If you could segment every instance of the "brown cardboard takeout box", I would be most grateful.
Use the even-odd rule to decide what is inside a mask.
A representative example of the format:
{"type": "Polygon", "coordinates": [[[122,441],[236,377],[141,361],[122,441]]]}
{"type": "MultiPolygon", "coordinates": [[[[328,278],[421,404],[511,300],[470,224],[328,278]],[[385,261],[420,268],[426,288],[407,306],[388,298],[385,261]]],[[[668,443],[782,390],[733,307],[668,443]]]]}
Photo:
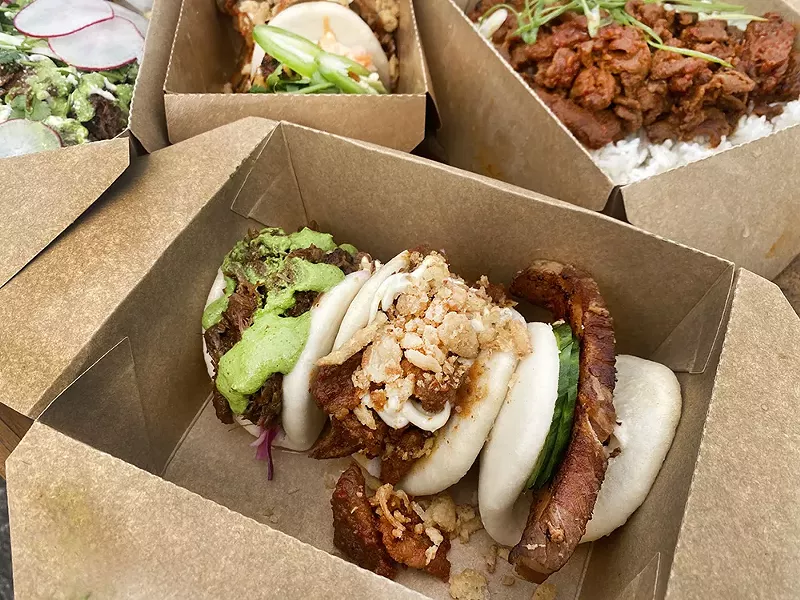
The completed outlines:
{"type": "MultiPolygon", "coordinates": [[[[685,406],[675,441],[648,499],[624,527],[600,542],[580,548],[568,565],[553,578],[561,598],[647,600],[667,598],[791,598],[799,594],[800,524],[795,516],[800,466],[800,320],[775,285],[724,260],[664,240],[602,215],[412,156],[297,126],[250,118],[138,159],[109,193],[0,292],[0,402],[37,420],[6,463],[16,590],[18,598],[156,598],[343,597],[448,598],[446,584],[406,570],[395,584],[333,556],[329,482],[347,461],[315,461],[300,454],[276,451],[276,480],[267,482],[265,463],[255,461],[247,432],[218,423],[208,399],[210,386],[201,353],[200,318],[209,286],[226,251],[251,227],[270,223],[290,230],[311,222],[383,260],[423,241],[446,249],[455,270],[470,279],[483,274],[503,283],[534,258],[550,257],[582,266],[596,277],[614,318],[619,351],[659,360],[678,372],[685,406]]],[[[468,566],[483,571],[491,540],[481,531],[466,545],[455,540],[450,556],[456,573],[468,566]]],[[[494,597],[529,600],[533,584],[500,585],[511,568],[501,558],[489,584],[494,597]]],[[[469,477],[457,492],[461,502],[473,498],[469,477]]]]}
{"type": "Polygon", "coordinates": [[[155,0],[140,70],[135,86],[128,129],[115,139],[12,158],[0,160],[0,215],[0,288],[62,232],[102,194],[129,165],[132,149],[129,137],[135,138],[147,152],[151,152],[168,145],[164,115],[163,86],[171,43],[179,8],[174,0],[155,0]]]}
{"type": "MultiPolygon", "coordinates": [[[[478,0],[416,0],[415,7],[442,124],[437,136],[453,165],[502,180],[598,211],[603,210],[646,230],[723,257],[770,279],[776,276],[800,251],[800,201],[795,191],[800,184],[800,163],[792,157],[800,141],[800,125],[708,158],[629,185],[617,186],[597,167],[586,150],[558,120],[489,42],[478,33],[465,14],[478,0]]],[[[748,0],[742,3],[751,15],[775,10],[794,22],[800,22],[798,10],[780,0],[748,0]]]]}
{"type": "Polygon", "coordinates": [[[175,143],[245,117],[254,116],[291,122],[409,152],[424,139],[429,86],[427,71],[411,0],[400,0],[399,25],[396,34],[399,74],[397,93],[380,96],[334,94],[238,94],[223,93],[223,86],[230,81],[237,66],[242,39],[233,27],[231,17],[219,11],[215,0],[183,0],[165,84],[166,114],[170,140],[175,143]]]}

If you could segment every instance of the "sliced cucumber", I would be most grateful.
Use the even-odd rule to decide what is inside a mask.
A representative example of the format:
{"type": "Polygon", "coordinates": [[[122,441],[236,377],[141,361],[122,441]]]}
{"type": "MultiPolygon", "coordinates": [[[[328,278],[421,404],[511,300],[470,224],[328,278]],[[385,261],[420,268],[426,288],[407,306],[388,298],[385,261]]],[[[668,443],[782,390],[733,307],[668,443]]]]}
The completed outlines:
{"type": "Polygon", "coordinates": [[[573,423],[575,406],[577,398],[579,371],[579,341],[575,337],[571,346],[572,351],[568,363],[568,381],[566,395],[561,413],[561,419],[554,447],[546,467],[542,472],[539,488],[548,482],[553,476],[564,455],[569,444],[573,423]]]}
{"type": "Polygon", "coordinates": [[[550,479],[546,476],[554,453],[558,448],[559,433],[564,419],[564,411],[570,412],[570,420],[574,406],[574,398],[572,402],[572,410],[569,406],[570,389],[578,387],[572,383],[573,375],[571,371],[573,353],[577,358],[578,352],[578,342],[573,337],[570,326],[565,323],[558,323],[553,329],[559,351],[559,367],[558,394],[550,427],[544,444],[525,487],[536,489],[543,485],[550,479]]]}

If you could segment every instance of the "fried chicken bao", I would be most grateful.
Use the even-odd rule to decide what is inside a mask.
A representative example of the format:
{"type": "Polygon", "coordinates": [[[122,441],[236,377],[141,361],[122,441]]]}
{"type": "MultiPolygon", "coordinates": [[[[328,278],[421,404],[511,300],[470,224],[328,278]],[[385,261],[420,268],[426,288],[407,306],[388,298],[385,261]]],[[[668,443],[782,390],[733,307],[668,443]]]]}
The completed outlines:
{"type": "Polygon", "coordinates": [[[623,2],[593,2],[530,0],[480,0],[470,16],[503,56],[583,145],[594,150],[643,130],[652,143],[707,138],[713,148],[735,131],[742,115],[765,115],[770,119],[782,112],[782,104],[800,97],[800,55],[793,50],[797,29],[775,12],[756,17],[736,13],[741,7],[681,0],[670,5],[639,0],[623,2]],[[725,20],[706,17],[718,10],[725,13],[725,20]],[[747,22],[746,30],[736,27],[747,22]]]}
{"type": "Polygon", "coordinates": [[[530,352],[524,321],[501,290],[484,279],[471,287],[451,272],[442,253],[406,250],[381,268],[361,290],[346,315],[333,352],[320,360],[310,388],[319,406],[330,416],[329,423],[310,455],[321,460],[358,454],[363,461],[371,460],[370,469],[380,479],[413,494],[434,494],[459,481],[472,465],[495,418],[518,359],[530,352]]]}

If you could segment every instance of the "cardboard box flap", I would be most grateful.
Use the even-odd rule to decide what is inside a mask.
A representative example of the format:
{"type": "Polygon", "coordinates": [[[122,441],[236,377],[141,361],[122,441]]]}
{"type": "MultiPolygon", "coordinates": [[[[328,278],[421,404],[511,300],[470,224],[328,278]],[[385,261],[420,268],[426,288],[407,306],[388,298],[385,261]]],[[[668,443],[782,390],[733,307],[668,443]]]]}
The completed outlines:
{"type": "Polygon", "coordinates": [[[425,131],[426,106],[428,102],[429,77],[415,22],[412,0],[401,0],[399,22],[396,32],[397,51],[400,68],[396,93],[386,95],[222,93],[235,71],[243,39],[233,28],[231,17],[220,12],[214,0],[183,0],[164,86],[164,99],[170,140],[175,143],[191,138],[201,133],[246,117],[264,117],[276,120],[285,120],[411,152],[423,140],[425,131]]]}
{"type": "Polygon", "coordinates": [[[36,423],[8,461],[8,498],[14,557],[14,589],[18,598],[156,598],[177,597],[208,598],[302,598],[323,600],[340,597],[343,589],[353,598],[423,599],[421,595],[303,543],[69,437],[41,423],[36,423]]]}
{"type": "Polygon", "coordinates": [[[129,142],[126,137],[111,140],[3,160],[3,183],[0,192],[0,288],[30,261],[53,241],[91,205],[128,167],[130,160],[129,142]],[[86,166],[90,166],[91,172],[87,171],[86,166]]]}
{"type": "Polygon", "coordinates": [[[440,112],[445,116],[438,136],[448,151],[448,157],[453,164],[467,166],[471,170],[598,211],[604,207],[614,185],[594,164],[588,154],[537,97],[533,97],[528,87],[491,44],[482,39],[464,13],[465,2],[461,0],[459,7],[450,0],[417,2],[418,26],[424,40],[433,41],[440,46],[436,51],[428,51],[426,57],[434,78],[440,112]],[[546,152],[551,160],[530,160],[528,152],[546,152]],[[586,189],[597,190],[593,197],[587,194],[586,189]],[[498,101],[498,90],[502,90],[502,101],[498,101]],[[459,60],[451,60],[454,55],[460,56],[459,60]],[[448,38],[440,39],[445,31],[448,38]]]}
{"type": "Polygon", "coordinates": [[[124,336],[91,347],[93,336],[158,259],[177,234],[201,211],[208,199],[227,185],[233,199],[241,184],[229,178],[254,150],[258,150],[277,124],[266,120],[249,120],[139,159],[102,201],[102,209],[91,211],[82,217],[80,227],[73,228],[53,244],[23,271],[0,290],[0,345],[8,358],[0,367],[0,402],[33,419],[82,372],[124,336]],[[21,314],[29,315],[25,320],[18,319],[21,314]]]}
{"type": "Polygon", "coordinates": [[[175,28],[180,10],[180,2],[176,0],[154,0],[140,71],[135,86],[129,126],[131,131],[148,153],[169,145],[169,141],[166,126],[163,85],[165,79],[175,28]]]}
{"type": "Polygon", "coordinates": [[[732,293],[735,276],[735,267],[731,264],[729,269],[721,275],[719,279],[655,352],[651,359],[669,366],[675,372],[701,373],[705,370],[712,352],[725,325],[724,316],[732,293]],[[686,350],[694,349],[694,355],[686,350]]]}
{"type": "Polygon", "coordinates": [[[800,388],[796,379],[800,368],[800,319],[775,285],[745,270],[739,270],[729,321],[693,480],[675,553],[667,598],[797,598],[800,594],[798,567],[800,563],[800,522],[797,511],[800,488],[800,388]]]}
{"type": "Polygon", "coordinates": [[[39,421],[73,438],[144,469],[150,467],[150,451],[149,438],[138,388],[130,340],[125,338],[95,363],[52,402],[40,417],[39,421]]]}
{"type": "Polygon", "coordinates": [[[726,258],[768,278],[774,278],[792,261],[800,247],[800,199],[792,182],[800,179],[800,161],[787,159],[800,144],[800,125],[773,134],[768,138],[729,149],[720,154],[624,187],[622,193],[627,220],[642,228],[726,258]],[[758,189],[771,198],[768,207],[756,197],[741,191],[758,189]],[[757,168],[741,168],[742,164],[758,165],[757,168]],[[702,218],[698,218],[698,202],[702,208],[702,218]]]}

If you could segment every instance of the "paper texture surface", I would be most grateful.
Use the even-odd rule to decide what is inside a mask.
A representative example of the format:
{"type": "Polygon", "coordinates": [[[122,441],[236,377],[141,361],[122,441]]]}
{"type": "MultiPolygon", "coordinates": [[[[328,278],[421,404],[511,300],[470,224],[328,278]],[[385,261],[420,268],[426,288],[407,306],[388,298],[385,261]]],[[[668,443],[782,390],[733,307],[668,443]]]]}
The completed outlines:
{"type": "Polygon", "coordinates": [[[3,185],[0,189],[0,250],[0,288],[83,213],[119,176],[129,165],[129,142],[126,137],[113,140],[2,160],[0,170],[3,185]],[[87,177],[86,165],[91,165],[92,176],[87,177]]]}
{"type": "MultiPolygon", "coordinates": [[[[265,464],[253,459],[252,437],[238,428],[219,424],[207,402],[210,386],[201,354],[200,319],[206,295],[224,254],[248,228],[264,224],[294,227],[303,219],[385,260],[401,249],[426,243],[446,249],[454,270],[470,280],[484,274],[501,284],[536,257],[559,259],[588,269],[597,280],[614,318],[618,351],[650,357],[656,352],[690,372],[678,373],[685,405],[674,443],[647,500],[620,531],[579,552],[554,579],[561,600],[634,599],[712,597],[738,587],[752,592],[777,577],[776,597],[791,597],[795,559],[785,548],[800,537],[790,511],[798,489],[791,461],[800,445],[779,426],[792,422],[798,386],[796,341],[798,320],[774,285],[743,272],[730,310],[731,263],[658,238],[605,216],[415,157],[293,125],[250,119],[161,151],[138,162],[87,216],[0,292],[0,334],[0,347],[11,349],[11,360],[0,365],[0,386],[5,404],[28,402],[33,415],[94,362],[103,357],[59,398],[33,427],[9,460],[9,492],[16,575],[20,597],[149,597],[240,597],[268,595],[290,598],[339,596],[418,597],[409,589],[374,576],[331,556],[330,486],[343,463],[276,451],[276,480],[267,482],[265,464]],[[125,461],[140,461],[138,447],[107,437],[109,416],[127,395],[133,405],[117,412],[113,427],[133,432],[147,429],[151,475],[125,461]],[[761,526],[768,535],[757,540],[757,558],[741,543],[761,526]],[[80,421],[81,409],[102,408],[95,431],[90,420],[80,421]],[[24,306],[31,319],[8,326],[12,309],[24,306]],[[124,243],[126,264],[104,262],[118,254],[124,243]],[[45,281],[60,294],[35,295],[45,281]],[[762,569],[756,578],[745,566],[750,558],[762,569]],[[763,509],[776,520],[758,526],[763,509]],[[766,420],[753,416],[767,403],[766,420]],[[723,569],[726,556],[737,569],[723,569]]],[[[453,574],[469,566],[487,574],[494,597],[529,599],[534,587],[517,579],[509,589],[501,583],[510,567],[500,559],[494,575],[486,570],[487,537],[479,532],[468,545],[453,542],[453,574]]],[[[433,598],[447,598],[446,584],[405,571],[398,581],[433,598]]],[[[454,492],[458,502],[474,503],[474,481],[468,476],[454,492]]]]}
{"type": "Polygon", "coordinates": [[[400,74],[397,93],[383,96],[332,94],[303,95],[293,94],[222,94],[224,84],[228,83],[236,67],[242,42],[241,36],[233,29],[231,16],[220,13],[214,0],[184,0],[165,84],[166,96],[165,101],[170,140],[175,143],[241,118],[254,116],[289,121],[407,151],[413,149],[424,137],[427,96],[427,73],[415,21],[411,0],[400,0],[400,16],[396,37],[400,74]]]}
{"type": "MultiPolygon", "coordinates": [[[[444,148],[450,164],[525,187],[596,211],[604,208],[615,188],[586,152],[487,40],[479,35],[463,11],[476,2],[462,0],[416,1],[420,29],[436,92],[442,126],[437,136],[444,148]]],[[[797,160],[786,160],[800,141],[800,127],[794,127],[684,167],[615,190],[621,197],[616,215],[646,230],[726,258],[771,280],[800,252],[800,224],[797,220],[799,205],[794,191],[800,183],[800,168],[797,160]]],[[[794,7],[779,0],[756,0],[745,4],[750,15],[776,10],[793,23],[800,19],[794,7]]]]}
{"type": "Polygon", "coordinates": [[[677,546],[667,598],[754,598],[787,599],[800,596],[800,519],[797,508],[800,501],[800,419],[796,411],[800,400],[800,320],[776,286],[741,269],[732,304],[728,329],[683,524],[677,546]]]}
{"type": "Polygon", "coordinates": [[[342,589],[355,598],[386,597],[410,600],[423,597],[403,587],[294,540],[109,455],[97,451],[42,424],[35,424],[9,461],[9,510],[14,548],[14,585],[17,599],[41,598],[71,600],[84,597],[144,599],[163,598],[306,598],[323,600],[340,596],[342,589]],[[48,469],[31,469],[28,465],[45,458],[48,469]]]}

